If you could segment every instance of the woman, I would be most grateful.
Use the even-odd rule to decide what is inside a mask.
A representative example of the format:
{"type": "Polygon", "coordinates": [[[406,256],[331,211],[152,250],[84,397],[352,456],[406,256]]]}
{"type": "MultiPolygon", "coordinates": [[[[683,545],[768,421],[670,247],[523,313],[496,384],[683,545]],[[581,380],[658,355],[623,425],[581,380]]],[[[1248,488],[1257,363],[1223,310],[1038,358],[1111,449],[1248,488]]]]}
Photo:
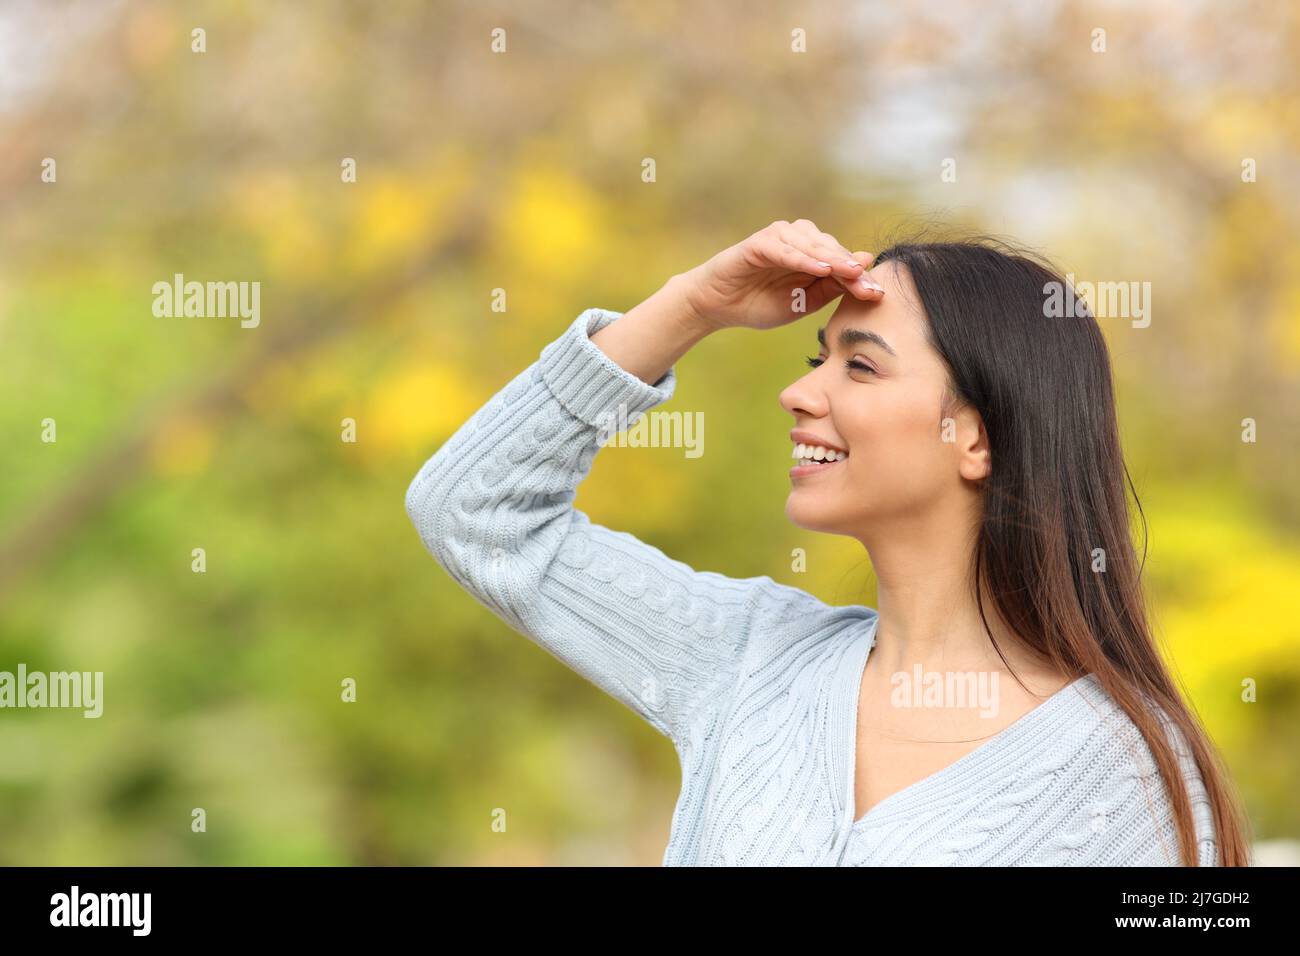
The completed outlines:
{"type": "Polygon", "coordinates": [[[636,712],[675,743],[684,775],[664,864],[1247,865],[1246,822],[1207,736],[1176,690],[1148,629],[1132,543],[1106,345],[1091,315],[1048,319],[1043,301],[1062,281],[1042,264],[985,241],[894,246],[877,257],[850,251],[807,220],[776,222],[669,282],[626,314],[589,308],[431,457],[407,490],[407,510],[437,562],[486,607],[636,712]],[[832,606],[768,576],[739,579],[695,570],[630,535],[593,524],[571,504],[613,422],[630,425],[674,394],[676,361],[705,336],[729,327],[774,328],[839,299],[807,372],[780,395],[794,420],[789,518],[802,528],[856,537],[868,551],[879,582],[878,607],[832,606]]]}

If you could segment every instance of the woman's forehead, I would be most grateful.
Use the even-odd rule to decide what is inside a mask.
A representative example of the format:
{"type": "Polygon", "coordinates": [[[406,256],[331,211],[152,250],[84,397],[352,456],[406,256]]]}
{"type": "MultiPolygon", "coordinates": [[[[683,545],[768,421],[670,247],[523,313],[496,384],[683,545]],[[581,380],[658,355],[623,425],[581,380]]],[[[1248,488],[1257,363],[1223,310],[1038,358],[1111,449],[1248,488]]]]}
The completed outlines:
{"type": "Polygon", "coordinates": [[[874,265],[866,274],[886,290],[885,296],[878,300],[862,300],[848,293],[842,296],[826,328],[826,341],[829,346],[844,327],[860,327],[877,333],[895,345],[896,352],[900,343],[925,342],[925,315],[908,270],[894,259],[874,265]]]}

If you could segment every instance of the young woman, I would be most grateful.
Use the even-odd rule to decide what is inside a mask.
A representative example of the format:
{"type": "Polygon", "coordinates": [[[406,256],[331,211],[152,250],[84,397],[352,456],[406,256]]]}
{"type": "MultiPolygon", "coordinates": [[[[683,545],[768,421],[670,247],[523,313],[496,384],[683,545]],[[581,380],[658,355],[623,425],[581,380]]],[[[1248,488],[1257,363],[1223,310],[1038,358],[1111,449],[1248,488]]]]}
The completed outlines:
{"type": "Polygon", "coordinates": [[[457,582],[491,611],[636,712],[675,743],[684,774],[664,864],[1247,865],[1246,821],[1212,744],[1176,689],[1149,631],[1129,523],[1107,349],[1091,315],[1049,319],[1044,297],[1065,287],[1060,277],[1033,259],[985,241],[898,245],[877,256],[851,252],[808,220],[777,221],[666,284],[627,314],[587,309],[430,458],[407,490],[406,507],[429,551],[457,582]],[[832,605],[766,576],[738,579],[695,570],[628,534],[594,524],[571,504],[613,422],[630,425],[674,394],[676,362],[703,337],[729,327],[775,328],[837,300],[808,372],[780,395],[793,420],[788,518],[805,529],[853,536],[865,546],[879,581],[877,608],[832,605]],[[975,705],[960,690],[985,690],[975,705]]]}

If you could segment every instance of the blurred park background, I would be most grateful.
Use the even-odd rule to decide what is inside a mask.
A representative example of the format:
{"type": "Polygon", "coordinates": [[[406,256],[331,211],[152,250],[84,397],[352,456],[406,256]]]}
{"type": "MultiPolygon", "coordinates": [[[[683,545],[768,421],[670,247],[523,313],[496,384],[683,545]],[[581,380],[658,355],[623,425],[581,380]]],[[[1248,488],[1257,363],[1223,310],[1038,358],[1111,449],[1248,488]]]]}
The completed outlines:
{"type": "MultiPolygon", "coordinates": [[[[810,218],[856,250],[923,226],[1008,236],[1041,250],[1077,278],[1152,282],[1150,327],[1102,319],[1116,367],[1126,454],[1149,528],[1146,574],[1154,622],[1175,672],[1226,758],[1269,860],[1282,859],[1300,833],[1300,390],[1300,23],[1295,6],[1265,2],[779,3],[19,2],[0,5],[0,437],[0,669],[104,671],[103,717],[58,710],[0,711],[0,864],[659,864],[680,780],[668,740],[475,604],[426,554],[403,509],[404,490],[426,457],[588,306],[626,311],[668,279],[775,219],[810,218]],[[153,283],[185,279],[261,282],[261,322],[153,316],[153,283]],[[206,833],[190,831],[194,807],[207,811],[206,833]],[[343,679],[356,679],[357,702],[341,702],[343,679]],[[192,549],[205,548],[206,572],[191,571],[192,549]],[[507,809],[508,832],[493,832],[494,809],[507,809]],[[1241,701],[1246,679],[1258,682],[1258,703],[1241,701]],[[507,290],[508,311],[491,310],[494,289],[507,290]]],[[[715,335],[682,360],[673,408],[707,413],[705,455],[667,448],[607,448],[576,499],[594,521],[636,534],[697,569],[776,578],[838,604],[873,604],[871,568],[856,542],[802,532],[784,518],[791,422],[776,397],[798,375],[829,312],[781,330],[715,335]],[[807,549],[807,571],[791,570],[794,548],[807,549]]]]}

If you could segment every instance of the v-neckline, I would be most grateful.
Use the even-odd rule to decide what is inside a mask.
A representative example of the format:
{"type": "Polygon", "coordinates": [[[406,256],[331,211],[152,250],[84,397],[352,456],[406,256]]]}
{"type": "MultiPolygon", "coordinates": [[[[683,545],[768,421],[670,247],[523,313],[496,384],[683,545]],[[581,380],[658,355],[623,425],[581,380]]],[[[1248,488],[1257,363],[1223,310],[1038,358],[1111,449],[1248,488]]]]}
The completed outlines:
{"type": "Polygon", "coordinates": [[[1058,690],[977,747],[943,767],[876,802],[862,817],[856,819],[856,783],[858,736],[858,712],[861,701],[861,687],[866,665],[875,646],[879,617],[877,613],[869,630],[863,632],[852,672],[856,673],[856,681],[847,696],[849,734],[849,752],[847,756],[847,779],[845,804],[848,822],[845,832],[852,832],[862,827],[870,820],[900,802],[991,755],[1000,747],[1050,714],[1051,710],[1065,701],[1091,675],[1083,675],[1058,690]]]}

